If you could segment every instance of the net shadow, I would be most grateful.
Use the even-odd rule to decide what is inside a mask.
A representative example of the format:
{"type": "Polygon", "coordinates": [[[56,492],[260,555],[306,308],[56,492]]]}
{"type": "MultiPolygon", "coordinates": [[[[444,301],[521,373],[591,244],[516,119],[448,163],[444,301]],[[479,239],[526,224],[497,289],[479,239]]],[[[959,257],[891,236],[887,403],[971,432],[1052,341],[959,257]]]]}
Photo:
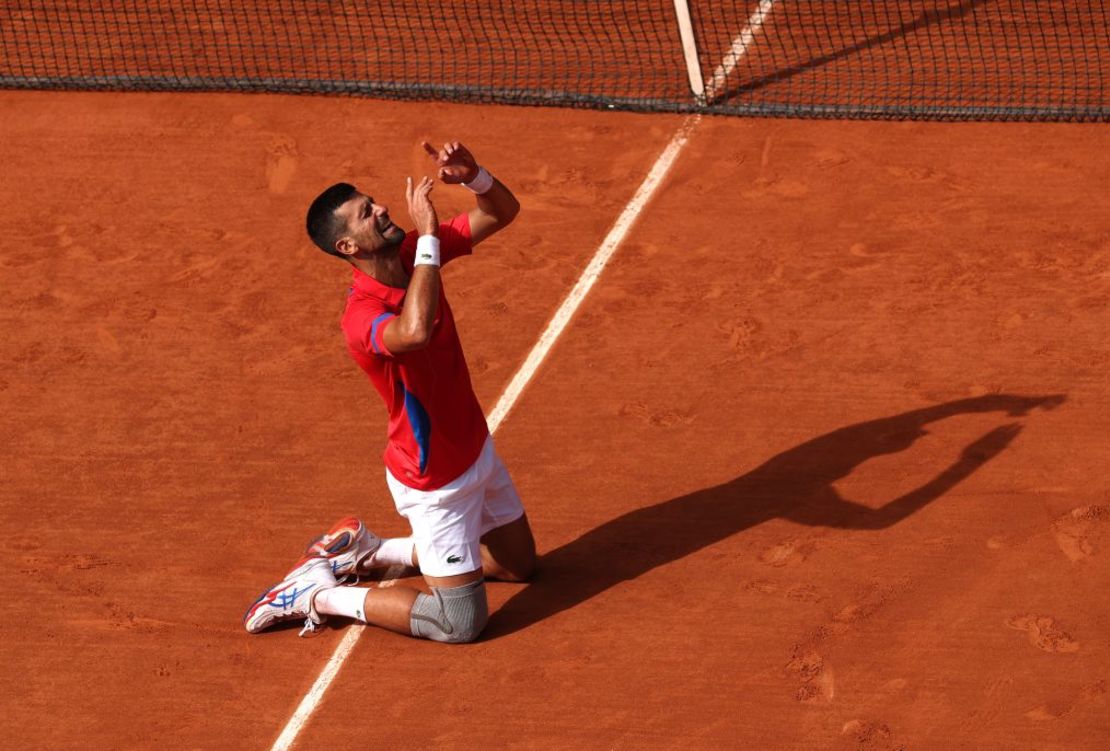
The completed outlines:
{"type": "MultiPolygon", "coordinates": [[[[955,4],[941,9],[927,10],[912,21],[900,24],[884,33],[873,35],[835,51],[813,57],[809,59],[731,86],[724,86],[709,104],[726,108],[731,101],[773,84],[777,84],[799,75],[867,51],[875,47],[895,41],[937,24],[963,19],[979,7],[987,4],[993,0],[960,0],[955,4]]],[[[816,51],[818,48],[801,45],[807,51],[816,51]]]]}
{"type": "Polygon", "coordinates": [[[515,632],[578,605],[623,582],[632,580],[766,521],[780,518],[811,526],[859,530],[880,530],[898,523],[939,498],[1003,451],[1022,429],[1020,423],[1010,422],[993,429],[964,447],[958,459],[926,483],[876,509],[841,498],[833,484],[873,457],[905,451],[926,433],[925,426],[956,415],[1001,411],[1011,417],[1026,416],[1033,408],[1052,409],[1065,401],[1065,395],[1033,396],[991,395],[950,402],[845,427],[818,437],[775,456],[757,468],[729,482],[624,514],[541,557],[537,579],[495,612],[483,637],[493,638],[515,632]]]}

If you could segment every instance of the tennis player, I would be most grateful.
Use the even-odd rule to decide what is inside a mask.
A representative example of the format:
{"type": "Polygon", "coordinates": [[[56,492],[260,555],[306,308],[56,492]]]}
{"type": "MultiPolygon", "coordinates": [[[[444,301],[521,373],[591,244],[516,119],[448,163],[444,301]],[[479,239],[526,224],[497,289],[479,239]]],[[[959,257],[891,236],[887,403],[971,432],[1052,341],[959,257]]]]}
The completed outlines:
{"type": "Polygon", "coordinates": [[[305,618],[302,635],[315,631],[332,614],[419,637],[452,644],[476,640],[489,618],[485,579],[521,581],[531,576],[535,563],[535,543],[520,498],[494,446],[482,410],[475,395],[441,277],[441,266],[472,252],[472,248],[513,221],[520,209],[514,194],[478,164],[468,149],[454,141],[438,149],[423,143],[441,183],[466,187],[476,195],[476,207],[441,224],[431,200],[435,179],[407,180],[406,199],[415,230],[407,233],[394,224],[386,206],[347,183],[334,184],[316,198],[307,213],[307,233],[322,250],[352,265],[353,279],[341,325],[349,352],[383,397],[390,415],[385,455],[386,479],[397,509],[411,524],[411,537],[381,540],[357,518],[344,518],[314,541],[282,582],[263,593],[244,615],[245,629],[253,634],[281,621],[305,618]],[[339,585],[386,566],[418,567],[431,593],[408,587],[372,588],[339,585]]]}

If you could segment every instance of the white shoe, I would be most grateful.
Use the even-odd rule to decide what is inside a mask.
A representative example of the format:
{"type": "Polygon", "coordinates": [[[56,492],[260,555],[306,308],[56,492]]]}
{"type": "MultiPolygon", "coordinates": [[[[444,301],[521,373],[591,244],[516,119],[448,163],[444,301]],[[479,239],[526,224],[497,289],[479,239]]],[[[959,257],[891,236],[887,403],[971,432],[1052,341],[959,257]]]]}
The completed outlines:
{"type": "Polygon", "coordinates": [[[247,633],[258,633],[271,626],[286,621],[305,617],[305,626],[299,634],[313,633],[323,624],[326,618],[315,610],[314,600],[318,592],[338,585],[326,558],[313,557],[302,559],[294,569],[288,573],[283,581],[264,592],[248,609],[243,620],[247,633]]]}

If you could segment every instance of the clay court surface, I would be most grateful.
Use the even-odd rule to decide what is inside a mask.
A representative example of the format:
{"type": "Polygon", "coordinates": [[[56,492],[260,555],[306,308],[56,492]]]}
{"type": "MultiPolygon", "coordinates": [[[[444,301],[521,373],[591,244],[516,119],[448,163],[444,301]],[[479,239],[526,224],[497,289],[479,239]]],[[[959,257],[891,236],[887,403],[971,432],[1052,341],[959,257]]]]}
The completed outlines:
{"type": "MultiPolygon", "coordinates": [[[[532,585],[491,584],[493,618],[481,642],[453,648],[368,629],[297,740],[298,748],[453,749],[1104,749],[1110,733],[1110,483],[1107,479],[1110,345],[1110,133],[1104,125],[855,123],[705,118],[594,289],[497,433],[498,445],[522,492],[540,545],[542,573],[532,585]]],[[[384,408],[344,349],[337,325],[350,273],[303,237],[304,207],[322,187],[343,178],[365,187],[404,225],[403,176],[425,170],[419,139],[460,139],[522,199],[519,221],[444,274],[481,401],[490,410],[682,119],[678,117],[283,96],[0,93],[0,270],[3,589],[9,606],[0,628],[0,735],[9,747],[63,749],[269,749],[350,625],[304,640],[288,629],[248,637],[239,622],[245,609],[335,519],[355,512],[383,536],[406,534],[383,479],[384,408]]],[[[441,187],[434,196],[443,215],[470,205],[465,191],[441,187]]]]}

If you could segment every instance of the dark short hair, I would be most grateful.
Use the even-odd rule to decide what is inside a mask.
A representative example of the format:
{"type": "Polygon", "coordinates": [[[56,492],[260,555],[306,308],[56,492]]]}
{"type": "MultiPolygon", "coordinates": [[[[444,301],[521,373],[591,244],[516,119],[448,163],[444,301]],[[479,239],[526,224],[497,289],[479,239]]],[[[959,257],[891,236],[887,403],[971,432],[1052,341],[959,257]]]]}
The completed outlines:
{"type": "Polygon", "coordinates": [[[308,210],[306,220],[306,229],[309,236],[319,248],[330,255],[345,258],[335,247],[336,242],[346,229],[345,220],[336,214],[336,210],[349,200],[358,192],[353,185],[346,183],[337,183],[326,189],[313,201],[308,210]]]}

